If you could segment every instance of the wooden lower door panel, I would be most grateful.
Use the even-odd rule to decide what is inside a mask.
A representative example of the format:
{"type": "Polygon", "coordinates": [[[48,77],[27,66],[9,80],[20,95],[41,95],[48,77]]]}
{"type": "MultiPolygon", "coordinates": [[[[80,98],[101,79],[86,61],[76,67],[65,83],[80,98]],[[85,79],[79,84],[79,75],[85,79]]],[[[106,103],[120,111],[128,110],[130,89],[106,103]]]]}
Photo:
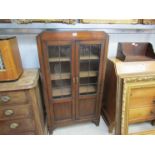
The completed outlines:
{"type": "Polygon", "coordinates": [[[52,106],[53,106],[54,120],[56,122],[69,121],[73,119],[73,107],[72,102],[63,102],[59,103],[53,103],[52,106]]]}
{"type": "Polygon", "coordinates": [[[154,120],[155,118],[155,106],[150,106],[146,107],[132,109],[129,109],[129,123],[133,123],[149,120],[154,120]]]}
{"type": "Polygon", "coordinates": [[[94,98],[89,98],[81,99],[83,98],[79,99],[78,106],[78,116],[76,117],[81,118],[87,118],[92,117],[90,118],[95,117],[96,113],[96,97],[92,97],[94,98]]]}

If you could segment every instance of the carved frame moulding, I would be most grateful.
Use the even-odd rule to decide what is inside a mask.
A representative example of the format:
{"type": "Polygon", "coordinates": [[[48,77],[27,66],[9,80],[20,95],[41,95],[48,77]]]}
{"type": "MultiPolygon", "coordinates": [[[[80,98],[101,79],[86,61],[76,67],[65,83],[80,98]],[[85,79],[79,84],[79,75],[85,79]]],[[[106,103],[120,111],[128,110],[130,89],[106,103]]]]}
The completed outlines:
{"type": "Polygon", "coordinates": [[[141,19],[131,19],[125,20],[127,19],[121,20],[122,19],[117,20],[113,19],[80,19],[80,23],[87,24],[140,24],[141,23],[141,19]]]}
{"type": "Polygon", "coordinates": [[[36,23],[60,23],[71,24],[75,24],[76,22],[76,20],[74,19],[14,19],[13,21],[19,24],[23,24],[36,23]]]}
{"type": "MultiPolygon", "coordinates": [[[[124,78],[123,83],[123,89],[122,102],[122,106],[121,123],[121,130],[120,134],[125,135],[130,134],[129,132],[128,134],[129,120],[129,104],[130,96],[132,89],[143,88],[148,88],[155,87],[155,74],[151,75],[145,76],[132,77],[124,78]]],[[[148,130],[141,132],[131,133],[134,134],[155,134],[155,129],[153,130],[148,130]]]]}

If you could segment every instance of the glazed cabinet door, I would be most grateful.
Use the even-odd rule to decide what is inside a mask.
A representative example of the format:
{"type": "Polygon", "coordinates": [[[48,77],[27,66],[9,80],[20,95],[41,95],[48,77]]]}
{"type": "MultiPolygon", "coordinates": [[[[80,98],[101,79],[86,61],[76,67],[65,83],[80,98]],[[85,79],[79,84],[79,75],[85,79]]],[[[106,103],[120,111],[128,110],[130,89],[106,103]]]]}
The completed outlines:
{"type": "Polygon", "coordinates": [[[76,61],[77,70],[76,74],[77,88],[77,99],[78,97],[76,104],[76,118],[79,119],[83,118],[87,119],[96,117],[99,109],[99,102],[101,78],[103,53],[103,42],[105,41],[81,41],[76,43],[76,57],[79,61],[76,61]]]}
{"type": "Polygon", "coordinates": [[[52,114],[53,112],[52,118],[55,123],[60,123],[73,120],[75,114],[74,109],[74,99],[75,99],[73,79],[74,75],[74,66],[73,62],[74,52],[75,47],[73,42],[65,41],[47,41],[45,47],[43,48],[46,48],[44,54],[45,54],[44,58],[47,66],[44,68],[48,68],[46,72],[46,76],[48,88],[48,95],[50,103],[50,110],[52,114]]]}

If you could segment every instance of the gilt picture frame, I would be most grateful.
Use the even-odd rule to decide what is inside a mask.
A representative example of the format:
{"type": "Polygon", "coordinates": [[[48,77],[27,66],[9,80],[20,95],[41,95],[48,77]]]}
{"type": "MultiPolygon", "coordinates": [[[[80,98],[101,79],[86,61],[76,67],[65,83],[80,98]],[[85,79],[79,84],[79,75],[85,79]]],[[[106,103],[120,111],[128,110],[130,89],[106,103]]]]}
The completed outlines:
{"type": "Polygon", "coordinates": [[[155,74],[148,74],[150,75],[145,75],[134,77],[132,77],[124,78],[123,83],[122,102],[121,111],[122,109],[121,117],[120,122],[121,120],[120,129],[120,134],[123,135],[134,134],[132,135],[154,134],[155,134],[155,129],[153,130],[147,130],[138,132],[130,133],[129,132],[129,112],[130,100],[130,96],[133,89],[146,88],[151,88],[155,87],[155,74]]]}

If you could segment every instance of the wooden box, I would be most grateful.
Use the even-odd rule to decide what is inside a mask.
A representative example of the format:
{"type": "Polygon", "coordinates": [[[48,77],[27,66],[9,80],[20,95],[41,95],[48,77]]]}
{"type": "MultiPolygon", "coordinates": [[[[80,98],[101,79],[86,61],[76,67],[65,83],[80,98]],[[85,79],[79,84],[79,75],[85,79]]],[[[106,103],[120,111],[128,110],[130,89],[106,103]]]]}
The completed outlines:
{"type": "Polygon", "coordinates": [[[117,55],[116,57],[121,60],[124,61],[146,61],[150,60],[155,59],[155,55],[153,49],[152,44],[148,42],[120,42],[122,43],[118,43],[117,55]]]}
{"type": "Polygon", "coordinates": [[[23,71],[21,60],[20,54],[19,51],[16,37],[12,37],[14,38],[0,39],[0,81],[8,81],[17,80],[19,78],[23,71]]]}

